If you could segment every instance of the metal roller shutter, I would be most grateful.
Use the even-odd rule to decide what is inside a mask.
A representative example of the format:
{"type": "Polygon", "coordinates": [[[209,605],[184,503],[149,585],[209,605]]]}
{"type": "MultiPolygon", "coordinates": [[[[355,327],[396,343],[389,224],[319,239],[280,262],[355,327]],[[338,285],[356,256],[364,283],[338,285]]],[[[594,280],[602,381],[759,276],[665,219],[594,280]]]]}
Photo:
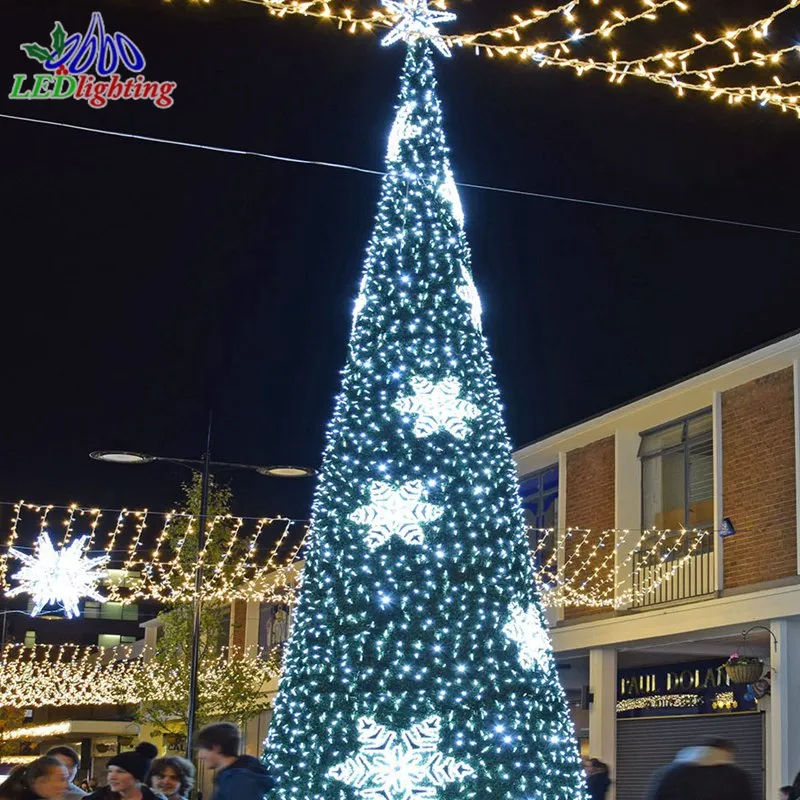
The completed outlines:
{"type": "Polygon", "coordinates": [[[670,763],[681,749],[691,746],[706,737],[716,736],[728,739],[735,743],[737,750],[736,758],[738,765],[748,773],[752,782],[756,798],[764,798],[764,725],[762,713],[719,716],[669,717],[642,719],[622,719],[617,721],[617,758],[616,775],[612,775],[616,785],[616,800],[641,800],[645,797],[653,775],[660,768],[670,763]]]}

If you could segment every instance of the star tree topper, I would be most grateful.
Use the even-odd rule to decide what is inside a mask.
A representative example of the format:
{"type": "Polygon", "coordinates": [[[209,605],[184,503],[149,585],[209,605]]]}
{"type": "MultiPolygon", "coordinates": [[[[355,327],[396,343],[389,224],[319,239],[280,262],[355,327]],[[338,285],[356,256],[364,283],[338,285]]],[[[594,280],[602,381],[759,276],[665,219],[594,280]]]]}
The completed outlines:
{"type": "Polygon", "coordinates": [[[449,756],[444,756],[439,750],[441,719],[433,716],[399,733],[389,730],[366,716],[358,720],[358,737],[361,747],[358,753],[328,770],[328,777],[354,787],[363,800],[436,800],[437,789],[475,775],[472,767],[449,756]]]}
{"type": "Polygon", "coordinates": [[[460,439],[464,439],[470,431],[466,421],[476,419],[480,414],[478,407],[467,400],[459,399],[461,388],[460,383],[456,377],[448,377],[438,383],[434,383],[424,377],[416,376],[411,378],[410,385],[413,396],[402,397],[394,402],[393,407],[404,414],[417,416],[413,431],[418,438],[426,438],[440,431],[445,431],[460,439]]]}
{"type": "Polygon", "coordinates": [[[68,619],[80,616],[79,602],[83,597],[103,602],[105,598],[97,591],[97,583],[108,574],[99,568],[108,563],[110,556],[106,555],[87,559],[83,552],[86,536],[74,540],[70,545],[55,549],[48,534],[42,533],[38,537],[37,548],[34,554],[25,553],[13,548],[9,548],[9,554],[23,562],[23,567],[11,577],[20,584],[6,593],[9,598],[22,594],[29,594],[34,602],[33,616],[38,615],[46,606],[57,604],[62,607],[68,619]]]}
{"type": "Polygon", "coordinates": [[[420,524],[434,521],[442,515],[443,511],[442,507],[425,502],[426,490],[423,481],[410,481],[397,488],[388,483],[376,481],[370,487],[371,503],[355,510],[349,515],[352,521],[369,527],[366,537],[366,543],[371,551],[382,545],[394,534],[410,545],[422,545],[424,541],[424,532],[420,524]]]}
{"type": "Polygon", "coordinates": [[[401,39],[406,42],[412,42],[419,38],[429,39],[436,48],[446,57],[450,57],[451,53],[449,48],[440,33],[437,26],[443,23],[454,21],[457,17],[454,13],[435,10],[429,7],[428,0],[382,0],[382,4],[390,13],[399,18],[394,26],[382,41],[382,46],[389,46],[401,39]]]}

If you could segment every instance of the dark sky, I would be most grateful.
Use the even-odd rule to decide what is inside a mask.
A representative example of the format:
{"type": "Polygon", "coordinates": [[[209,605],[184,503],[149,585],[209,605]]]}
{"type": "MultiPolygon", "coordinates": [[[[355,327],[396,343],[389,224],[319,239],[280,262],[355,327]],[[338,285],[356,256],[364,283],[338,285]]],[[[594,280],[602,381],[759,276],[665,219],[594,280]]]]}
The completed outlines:
{"type": "MultiPolygon", "coordinates": [[[[89,450],[113,447],[199,457],[209,401],[215,408],[214,456],[221,460],[317,466],[345,352],[352,305],[380,182],[372,176],[112,138],[0,119],[3,400],[0,416],[0,499],[160,508],[171,505],[184,474],[173,466],[123,468],[89,462],[89,450]]],[[[466,189],[462,193],[489,337],[514,445],[518,446],[799,328],[797,254],[800,237],[466,189]]],[[[797,228],[800,120],[773,110],[732,109],[700,99],[677,100],[666,88],[607,82],[461,54],[438,66],[457,180],[797,228]]],[[[129,0],[5,0],[0,16],[0,73],[11,91],[12,74],[36,69],[18,48],[22,42],[45,42],[56,18],[71,32],[85,30],[91,11],[102,10],[107,25],[132,37],[147,57],[147,78],[178,81],[173,109],[127,101],[96,111],[73,99],[59,103],[0,100],[3,113],[380,169],[403,53],[379,47],[375,38],[346,36],[307,20],[274,21],[257,6],[219,0],[210,7],[129,0]]],[[[242,474],[233,479],[239,513],[307,515],[312,484],[277,482],[242,474]]],[[[505,21],[494,0],[462,8],[467,20],[505,21]]]]}

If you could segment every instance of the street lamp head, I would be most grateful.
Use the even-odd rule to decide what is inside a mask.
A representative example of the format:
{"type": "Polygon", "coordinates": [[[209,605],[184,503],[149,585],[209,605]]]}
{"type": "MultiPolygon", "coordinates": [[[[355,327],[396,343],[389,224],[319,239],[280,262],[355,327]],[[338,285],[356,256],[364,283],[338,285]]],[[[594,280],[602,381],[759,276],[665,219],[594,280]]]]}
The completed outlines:
{"type": "Polygon", "coordinates": [[[141,453],[125,451],[97,451],[90,453],[90,457],[95,460],[112,463],[125,464],[142,464],[154,462],[155,458],[141,453]]]}
{"type": "Polygon", "coordinates": [[[256,470],[259,474],[270,477],[289,478],[299,478],[310,477],[314,475],[314,470],[310,468],[293,466],[271,466],[267,467],[258,467],[256,470]]]}

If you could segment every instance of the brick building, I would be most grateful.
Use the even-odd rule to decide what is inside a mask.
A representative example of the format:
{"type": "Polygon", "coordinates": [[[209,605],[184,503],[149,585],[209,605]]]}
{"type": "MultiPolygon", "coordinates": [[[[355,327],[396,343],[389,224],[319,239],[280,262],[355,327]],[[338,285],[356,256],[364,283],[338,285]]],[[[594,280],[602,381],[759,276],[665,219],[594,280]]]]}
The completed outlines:
{"type": "Polygon", "coordinates": [[[751,774],[759,797],[773,798],[800,770],[800,550],[798,546],[800,427],[800,334],[768,346],[516,451],[525,509],[533,526],[557,528],[556,555],[563,578],[579,584],[588,601],[551,611],[553,642],[565,687],[576,700],[575,720],[586,753],[610,763],[618,800],[640,800],[652,772],[702,735],[722,735],[738,743],[739,759],[751,774]],[[731,652],[744,650],[763,659],[770,680],[750,689],[729,684],[723,665],[731,652]],[[591,605],[592,597],[612,598],[612,603],[591,605]]]}

